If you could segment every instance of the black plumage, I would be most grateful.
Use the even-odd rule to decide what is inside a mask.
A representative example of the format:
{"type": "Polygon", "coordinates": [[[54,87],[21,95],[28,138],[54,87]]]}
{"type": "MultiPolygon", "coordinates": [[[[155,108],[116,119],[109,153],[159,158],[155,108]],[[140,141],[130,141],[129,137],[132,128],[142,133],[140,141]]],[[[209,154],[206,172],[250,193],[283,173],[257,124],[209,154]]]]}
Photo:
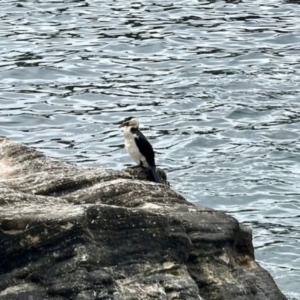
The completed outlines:
{"type": "Polygon", "coordinates": [[[138,148],[140,152],[146,159],[149,166],[150,167],[155,167],[155,155],[152,146],[147,139],[142,133],[139,129],[131,127],[133,128],[130,129],[131,133],[135,135],[135,141],[138,148]]]}
{"type": "Polygon", "coordinates": [[[143,167],[148,167],[151,171],[155,181],[159,183],[161,182],[156,170],[155,160],[155,156],[154,151],[152,146],[147,139],[138,128],[131,127],[133,128],[130,128],[131,133],[135,136],[135,142],[140,152],[145,158],[147,162],[148,166],[143,166],[143,162],[141,160],[140,162],[143,167]]]}

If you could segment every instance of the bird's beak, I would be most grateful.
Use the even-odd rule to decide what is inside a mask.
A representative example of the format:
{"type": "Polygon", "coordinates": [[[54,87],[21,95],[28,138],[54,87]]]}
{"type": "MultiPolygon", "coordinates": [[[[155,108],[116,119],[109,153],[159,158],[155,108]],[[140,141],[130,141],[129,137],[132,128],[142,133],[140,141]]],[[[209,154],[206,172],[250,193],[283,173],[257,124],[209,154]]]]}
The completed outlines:
{"type": "Polygon", "coordinates": [[[128,126],[128,122],[125,122],[120,125],[119,124],[119,128],[128,126]]]}

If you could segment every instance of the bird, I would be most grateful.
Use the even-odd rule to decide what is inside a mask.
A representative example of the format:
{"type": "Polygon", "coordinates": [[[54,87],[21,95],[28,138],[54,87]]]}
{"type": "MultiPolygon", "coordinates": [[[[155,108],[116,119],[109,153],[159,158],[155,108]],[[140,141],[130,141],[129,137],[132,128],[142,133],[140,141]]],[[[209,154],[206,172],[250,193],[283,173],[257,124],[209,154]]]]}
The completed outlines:
{"type": "Polygon", "coordinates": [[[155,155],[153,149],[151,145],[147,139],[139,129],[139,123],[138,118],[130,117],[125,119],[119,127],[123,129],[124,136],[125,140],[125,147],[127,151],[132,158],[138,165],[151,171],[155,182],[160,183],[162,182],[156,170],[155,155]]]}

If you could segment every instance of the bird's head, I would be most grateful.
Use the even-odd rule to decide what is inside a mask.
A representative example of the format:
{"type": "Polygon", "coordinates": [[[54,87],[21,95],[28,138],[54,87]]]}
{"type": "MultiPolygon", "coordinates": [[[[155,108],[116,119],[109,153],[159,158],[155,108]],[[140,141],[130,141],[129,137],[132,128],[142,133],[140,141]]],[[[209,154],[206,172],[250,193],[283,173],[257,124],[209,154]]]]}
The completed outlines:
{"type": "Polygon", "coordinates": [[[130,127],[137,128],[139,127],[139,123],[138,119],[131,117],[127,118],[126,118],[119,127],[119,128],[123,127],[124,128],[130,127]]]}

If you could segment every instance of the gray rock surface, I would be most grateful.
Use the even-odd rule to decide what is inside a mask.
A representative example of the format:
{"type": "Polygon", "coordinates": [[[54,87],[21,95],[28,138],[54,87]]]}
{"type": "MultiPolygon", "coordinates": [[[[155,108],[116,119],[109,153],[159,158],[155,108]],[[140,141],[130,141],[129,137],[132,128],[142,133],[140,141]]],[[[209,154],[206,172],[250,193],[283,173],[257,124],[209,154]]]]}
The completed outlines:
{"type": "Polygon", "coordinates": [[[49,158],[31,148],[14,142],[4,137],[0,137],[0,300],[87,299],[139,300],[146,299],[159,299],[252,300],[279,300],[286,299],[277,287],[268,272],[259,266],[254,257],[251,231],[239,224],[237,220],[224,213],[192,204],[165,185],[147,181],[147,174],[139,169],[112,170],[83,168],[49,158]]]}

